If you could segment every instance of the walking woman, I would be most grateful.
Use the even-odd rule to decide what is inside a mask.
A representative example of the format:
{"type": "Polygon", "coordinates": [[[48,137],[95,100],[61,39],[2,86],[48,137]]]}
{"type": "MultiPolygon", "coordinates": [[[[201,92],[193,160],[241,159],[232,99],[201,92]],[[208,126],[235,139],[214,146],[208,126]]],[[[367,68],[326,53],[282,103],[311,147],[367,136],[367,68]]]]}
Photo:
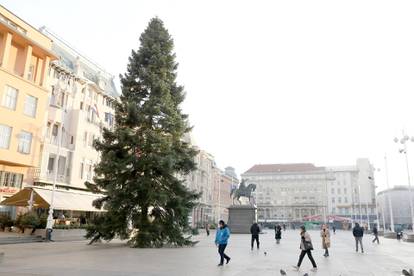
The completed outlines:
{"type": "Polygon", "coordinates": [[[217,230],[216,235],[215,242],[218,247],[218,251],[220,255],[220,262],[217,266],[223,266],[224,260],[225,258],[227,263],[229,262],[231,258],[224,253],[226,247],[230,236],[230,231],[228,227],[224,222],[225,221],[221,220],[219,222],[219,227],[217,230]]]}
{"type": "Polygon", "coordinates": [[[325,250],[324,257],[328,257],[329,256],[329,252],[328,249],[330,246],[330,234],[328,226],[325,223],[324,225],[323,223],[321,232],[322,244],[322,248],[325,250]]]}
{"type": "Polygon", "coordinates": [[[276,225],[278,226],[275,226],[275,235],[276,243],[279,244],[281,239],[282,231],[282,229],[280,225],[276,225]]]}
{"type": "Polygon", "coordinates": [[[317,271],[317,266],[314,260],[312,255],[311,250],[313,250],[313,246],[312,243],[311,238],[308,232],[306,232],[305,226],[301,226],[300,229],[300,234],[301,240],[300,247],[301,251],[297,265],[292,267],[297,271],[300,267],[302,262],[305,255],[307,255],[313,266],[312,271],[317,271]]]}

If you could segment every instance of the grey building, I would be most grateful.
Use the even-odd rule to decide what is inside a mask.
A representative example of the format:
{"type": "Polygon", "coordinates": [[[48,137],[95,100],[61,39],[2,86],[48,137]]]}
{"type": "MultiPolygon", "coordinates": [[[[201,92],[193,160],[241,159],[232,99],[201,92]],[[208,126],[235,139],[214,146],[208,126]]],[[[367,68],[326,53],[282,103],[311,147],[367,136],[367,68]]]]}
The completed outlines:
{"type": "Polygon", "coordinates": [[[388,202],[388,197],[391,200],[394,225],[401,226],[407,226],[411,224],[411,216],[409,196],[411,196],[414,203],[414,189],[410,190],[408,186],[396,186],[393,188],[389,189],[379,192],[377,196],[378,204],[378,208],[381,225],[385,219],[385,224],[387,228],[390,226],[390,210],[388,202]]]}

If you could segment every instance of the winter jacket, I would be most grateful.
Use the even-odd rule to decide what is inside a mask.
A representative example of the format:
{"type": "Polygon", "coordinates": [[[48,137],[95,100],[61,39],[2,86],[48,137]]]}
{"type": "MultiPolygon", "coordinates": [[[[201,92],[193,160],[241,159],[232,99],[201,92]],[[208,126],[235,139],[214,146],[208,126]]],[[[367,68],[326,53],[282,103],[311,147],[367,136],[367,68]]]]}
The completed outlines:
{"type": "Polygon", "coordinates": [[[304,241],[310,242],[311,244],[312,240],[311,242],[311,238],[308,232],[303,232],[305,233],[301,233],[301,238],[300,249],[305,251],[306,250],[305,248],[304,241]]]}
{"type": "Polygon", "coordinates": [[[230,231],[227,225],[223,225],[225,226],[222,228],[218,228],[216,234],[215,243],[220,245],[227,244],[230,236],[230,231]]]}
{"type": "Polygon", "coordinates": [[[259,235],[260,231],[260,228],[257,223],[255,223],[251,226],[250,231],[252,235],[259,235]]]}
{"type": "Polygon", "coordinates": [[[353,229],[353,236],[356,237],[363,237],[364,231],[364,229],[363,228],[359,226],[355,226],[353,229]]]}
{"type": "Polygon", "coordinates": [[[275,239],[281,239],[281,232],[282,230],[280,226],[276,226],[278,227],[275,227],[275,239]]]}
{"type": "Polygon", "coordinates": [[[378,235],[378,230],[375,226],[373,229],[373,233],[374,235],[378,235]]]}
{"type": "Polygon", "coordinates": [[[321,230],[322,246],[323,249],[326,249],[330,247],[330,233],[328,229],[325,229],[325,231],[323,230],[321,230]]]}

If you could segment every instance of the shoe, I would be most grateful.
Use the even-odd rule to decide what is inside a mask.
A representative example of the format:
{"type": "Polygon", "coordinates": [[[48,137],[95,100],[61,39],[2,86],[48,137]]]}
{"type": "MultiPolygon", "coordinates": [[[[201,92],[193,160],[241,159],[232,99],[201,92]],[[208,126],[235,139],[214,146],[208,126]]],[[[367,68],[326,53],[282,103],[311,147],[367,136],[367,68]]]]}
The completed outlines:
{"type": "Polygon", "coordinates": [[[227,260],[226,258],[226,264],[228,264],[231,259],[230,256],[227,260]]]}
{"type": "Polygon", "coordinates": [[[313,267],[311,270],[312,272],[316,272],[317,271],[317,267],[313,267]]]}
{"type": "Polygon", "coordinates": [[[221,263],[216,266],[223,266],[223,264],[221,263]]]}
{"type": "Polygon", "coordinates": [[[299,269],[299,267],[297,266],[292,266],[293,270],[298,271],[299,269]]]}

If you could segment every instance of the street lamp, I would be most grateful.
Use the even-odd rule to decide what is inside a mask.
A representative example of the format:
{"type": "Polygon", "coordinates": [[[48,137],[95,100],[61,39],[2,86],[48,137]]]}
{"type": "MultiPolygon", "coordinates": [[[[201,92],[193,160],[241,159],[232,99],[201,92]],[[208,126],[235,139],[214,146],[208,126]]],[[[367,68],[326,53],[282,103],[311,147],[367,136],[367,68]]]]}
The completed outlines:
{"type": "Polygon", "coordinates": [[[403,130],[402,135],[403,136],[399,139],[394,137],[394,142],[398,143],[399,142],[403,145],[403,149],[399,149],[399,152],[405,155],[405,159],[407,172],[408,183],[409,189],[409,193],[408,193],[410,205],[411,221],[411,231],[413,231],[414,223],[414,213],[412,195],[411,179],[410,178],[409,168],[408,157],[407,144],[409,141],[414,142],[414,137],[408,137],[403,130]]]}

